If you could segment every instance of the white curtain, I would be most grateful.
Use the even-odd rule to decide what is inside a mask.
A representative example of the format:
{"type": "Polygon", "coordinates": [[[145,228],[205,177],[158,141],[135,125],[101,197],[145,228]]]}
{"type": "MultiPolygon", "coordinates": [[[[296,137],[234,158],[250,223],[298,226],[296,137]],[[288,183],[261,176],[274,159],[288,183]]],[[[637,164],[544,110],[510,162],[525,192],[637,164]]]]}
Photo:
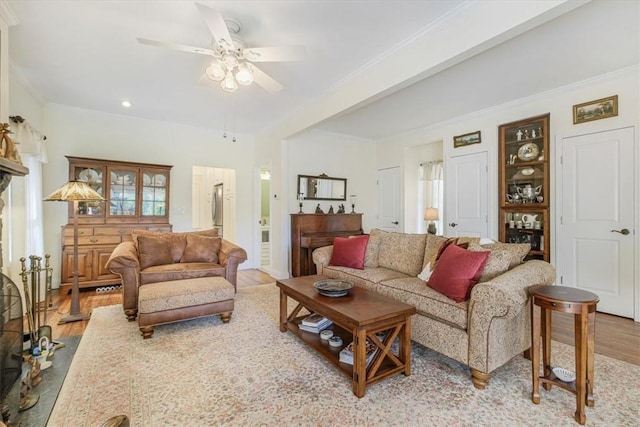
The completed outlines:
{"type": "Polygon", "coordinates": [[[25,238],[25,256],[33,255],[44,256],[43,218],[42,169],[42,164],[47,162],[46,148],[44,143],[45,137],[25,121],[13,126],[14,132],[12,139],[16,142],[24,164],[29,170],[29,174],[25,176],[25,227],[26,231],[25,238]]]}
{"type": "Polygon", "coordinates": [[[426,233],[427,223],[424,219],[424,213],[427,208],[434,208],[438,209],[438,215],[439,219],[435,222],[437,230],[437,234],[442,234],[443,226],[442,227],[443,209],[444,205],[443,200],[443,161],[432,161],[421,163],[420,171],[419,194],[420,203],[418,205],[421,209],[418,216],[419,222],[419,230],[426,233]]]}

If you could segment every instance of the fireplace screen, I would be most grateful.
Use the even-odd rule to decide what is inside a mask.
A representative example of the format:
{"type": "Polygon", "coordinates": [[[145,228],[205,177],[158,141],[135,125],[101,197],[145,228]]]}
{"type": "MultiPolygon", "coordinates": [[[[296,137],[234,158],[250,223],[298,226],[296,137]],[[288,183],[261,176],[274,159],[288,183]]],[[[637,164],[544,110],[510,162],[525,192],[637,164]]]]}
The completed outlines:
{"type": "Polygon", "coordinates": [[[21,297],[17,287],[9,277],[1,273],[0,274],[1,293],[0,298],[0,312],[2,316],[0,320],[0,338],[1,342],[0,349],[0,399],[4,402],[6,397],[16,380],[20,379],[22,372],[23,325],[23,310],[21,297]]]}

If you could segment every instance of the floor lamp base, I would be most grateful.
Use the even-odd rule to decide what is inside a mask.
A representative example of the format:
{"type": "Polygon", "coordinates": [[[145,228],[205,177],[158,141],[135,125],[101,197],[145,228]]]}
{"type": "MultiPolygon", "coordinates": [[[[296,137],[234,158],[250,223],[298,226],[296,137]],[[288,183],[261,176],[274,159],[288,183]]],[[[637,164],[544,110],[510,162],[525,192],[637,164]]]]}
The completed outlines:
{"type": "Polygon", "coordinates": [[[90,319],[91,314],[82,313],[72,314],[70,313],[65,316],[59,319],[58,324],[62,324],[69,323],[77,321],[88,320],[90,319]]]}

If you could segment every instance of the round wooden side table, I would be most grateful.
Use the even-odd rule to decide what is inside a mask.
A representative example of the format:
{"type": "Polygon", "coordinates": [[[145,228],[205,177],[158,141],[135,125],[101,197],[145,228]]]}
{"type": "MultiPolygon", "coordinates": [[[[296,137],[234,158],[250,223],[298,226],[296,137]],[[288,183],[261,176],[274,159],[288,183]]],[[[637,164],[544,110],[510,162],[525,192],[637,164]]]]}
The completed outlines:
{"type": "Polygon", "coordinates": [[[594,406],[593,390],[594,370],[595,314],[599,297],[593,293],[571,287],[539,285],[530,288],[529,292],[532,298],[532,341],[531,352],[533,385],[532,400],[536,405],[540,402],[539,387],[541,382],[546,390],[550,390],[553,384],[576,395],[576,405],[575,420],[582,425],[586,423],[585,404],[590,407],[594,406]],[[551,365],[551,311],[574,313],[575,345],[575,358],[576,380],[568,382],[563,381],[553,373],[551,365]],[[542,341],[543,367],[543,374],[540,376],[540,341],[542,341]]]}

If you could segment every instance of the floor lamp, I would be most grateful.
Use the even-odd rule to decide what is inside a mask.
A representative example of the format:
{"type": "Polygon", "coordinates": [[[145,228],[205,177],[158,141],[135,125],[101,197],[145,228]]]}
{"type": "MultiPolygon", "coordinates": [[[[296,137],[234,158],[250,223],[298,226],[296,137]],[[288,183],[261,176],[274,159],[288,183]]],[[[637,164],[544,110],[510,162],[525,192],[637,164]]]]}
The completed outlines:
{"type": "Polygon", "coordinates": [[[58,324],[63,324],[82,320],[86,320],[90,318],[90,314],[85,314],[80,311],[79,293],[78,250],[78,205],[80,201],[104,201],[105,199],[90,186],[84,182],[76,181],[69,181],[44,199],[46,201],[56,201],[73,202],[73,265],[73,273],[72,298],[70,312],[59,320],[58,324]]]}

